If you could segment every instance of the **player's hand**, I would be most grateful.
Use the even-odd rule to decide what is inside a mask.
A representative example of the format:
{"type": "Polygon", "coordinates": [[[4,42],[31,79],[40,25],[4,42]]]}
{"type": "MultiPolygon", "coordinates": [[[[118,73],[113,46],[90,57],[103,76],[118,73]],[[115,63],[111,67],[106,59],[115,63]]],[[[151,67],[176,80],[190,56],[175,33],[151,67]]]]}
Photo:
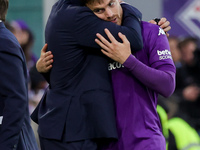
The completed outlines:
{"type": "MultiPolygon", "coordinates": [[[[168,38],[169,36],[169,35],[168,31],[171,30],[170,22],[165,18],[163,18],[165,17],[161,18],[159,22],[158,23],[158,24],[165,32],[168,38]]],[[[155,24],[157,24],[154,20],[150,20],[149,22],[155,24]]]]}
{"type": "Polygon", "coordinates": [[[122,64],[126,61],[126,60],[131,54],[131,52],[130,43],[126,37],[126,36],[121,33],[118,34],[118,36],[122,39],[122,43],[118,42],[113,36],[108,29],[105,29],[105,33],[106,33],[111,42],[110,42],[104,38],[101,34],[97,33],[97,35],[98,39],[95,39],[95,41],[102,49],[101,48],[102,53],[114,60],[122,64]]]}
{"type": "Polygon", "coordinates": [[[46,52],[47,50],[47,44],[45,44],[41,51],[41,54],[39,59],[36,64],[37,71],[41,73],[47,73],[52,67],[53,60],[53,56],[51,52],[51,51],[46,52]]]}

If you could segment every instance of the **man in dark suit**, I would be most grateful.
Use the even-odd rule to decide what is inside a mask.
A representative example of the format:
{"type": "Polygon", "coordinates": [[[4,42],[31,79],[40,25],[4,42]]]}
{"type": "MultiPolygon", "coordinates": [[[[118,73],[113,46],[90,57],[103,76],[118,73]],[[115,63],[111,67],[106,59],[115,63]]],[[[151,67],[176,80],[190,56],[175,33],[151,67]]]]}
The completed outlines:
{"type": "Polygon", "coordinates": [[[27,74],[26,63],[23,51],[14,35],[5,27],[4,23],[9,3],[8,0],[0,0],[0,67],[1,65],[0,72],[0,150],[38,150],[36,142],[32,129],[30,125],[30,120],[28,106],[28,95],[27,78],[27,74]]]}
{"type": "Polygon", "coordinates": [[[89,8],[77,6],[77,1],[63,0],[59,0],[53,7],[46,26],[45,37],[49,50],[51,50],[54,55],[54,66],[49,74],[47,74],[50,84],[49,89],[44,95],[40,103],[32,115],[32,119],[39,124],[38,132],[39,132],[41,147],[44,150],[58,150],[67,149],[71,150],[76,149],[89,150],[93,150],[97,148],[97,139],[117,139],[117,134],[115,120],[115,116],[112,91],[110,77],[107,67],[108,63],[108,59],[104,57],[95,41],[97,31],[105,36],[104,29],[108,28],[119,41],[118,32],[126,34],[128,39],[132,42],[132,51],[142,49],[142,40],[140,23],[141,17],[141,13],[132,6],[125,4],[120,5],[118,0],[114,0],[108,1],[108,6],[116,9],[117,10],[116,14],[108,14],[107,21],[104,21],[96,17],[89,8]],[[122,7],[123,9],[123,26],[120,26],[110,21],[121,23],[122,19],[122,7]]]}
{"type": "MultiPolygon", "coordinates": [[[[34,113],[32,118],[39,123],[39,131],[42,148],[50,150],[57,149],[67,149],[71,150],[76,149],[91,150],[96,149],[97,145],[96,142],[101,138],[105,141],[109,139],[113,139],[117,138],[114,119],[113,118],[114,114],[110,82],[110,77],[107,68],[108,63],[107,59],[103,57],[94,42],[97,32],[104,34],[104,28],[108,28],[119,40],[117,33],[120,31],[125,34],[131,40],[131,35],[136,45],[135,49],[137,49],[141,42],[138,43],[131,34],[136,32],[135,38],[140,37],[140,13],[134,8],[125,4],[122,4],[123,12],[123,24],[124,26],[120,27],[111,23],[102,21],[94,16],[91,11],[84,7],[83,8],[66,5],[62,0],[57,3],[54,6],[47,25],[46,31],[51,29],[52,33],[46,32],[46,38],[49,45],[49,50],[52,50],[54,57],[54,66],[50,73],[50,89],[44,96],[40,104],[34,113]],[[69,9],[61,12],[63,3],[69,9]],[[65,16],[57,21],[55,21],[61,13],[65,16]],[[71,16],[64,15],[69,13],[71,16]],[[60,20],[63,26],[61,28],[60,20]],[[56,130],[61,134],[56,133],[56,130]],[[126,32],[130,32],[130,35],[126,32]]],[[[100,9],[96,9],[92,10],[94,13],[103,12],[107,7],[109,12],[104,15],[108,16],[102,19],[119,24],[122,22],[121,7],[117,0],[105,0],[102,2],[107,4],[100,9]],[[115,11],[117,7],[119,11],[115,11]]]]}

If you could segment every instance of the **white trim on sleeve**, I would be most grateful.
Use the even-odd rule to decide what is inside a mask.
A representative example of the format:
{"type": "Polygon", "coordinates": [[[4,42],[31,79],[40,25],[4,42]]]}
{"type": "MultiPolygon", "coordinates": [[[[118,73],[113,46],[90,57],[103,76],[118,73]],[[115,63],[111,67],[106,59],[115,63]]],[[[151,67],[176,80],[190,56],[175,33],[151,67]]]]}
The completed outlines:
{"type": "Polygon", "coordinates": [[[0,124],[2,124],[3,116],[0,116],[0,124]]]}

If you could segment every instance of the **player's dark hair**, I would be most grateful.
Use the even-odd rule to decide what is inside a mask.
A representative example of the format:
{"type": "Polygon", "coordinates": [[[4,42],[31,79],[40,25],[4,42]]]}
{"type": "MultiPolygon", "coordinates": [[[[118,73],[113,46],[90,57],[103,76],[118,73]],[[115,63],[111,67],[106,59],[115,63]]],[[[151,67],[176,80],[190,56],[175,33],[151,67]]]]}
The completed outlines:
{"type": "Polygon", "coordinates": [[[0,0],[0,20],[4,21],[5,22],[7,12],[9,4],[9,0],[0,0]]]}

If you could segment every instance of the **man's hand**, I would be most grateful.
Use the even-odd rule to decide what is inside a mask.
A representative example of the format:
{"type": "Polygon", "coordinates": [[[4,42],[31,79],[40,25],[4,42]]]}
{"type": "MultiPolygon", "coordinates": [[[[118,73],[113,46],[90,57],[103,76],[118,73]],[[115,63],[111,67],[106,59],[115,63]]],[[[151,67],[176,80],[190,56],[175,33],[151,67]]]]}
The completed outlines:
{"type": "MultiPolygon", "coordinates": [[[[170,30],[171,30],[170,22],[165,18],[163,18],[165,17],[161,18],[159,22],[158,23],[158,24],[165,32],[167,36],[168,37],[169,37],[169,33],[166,33],[170,30]]],[[[152,20],[148,21],[153,24],[157,24],[156,21],[152,20]]]]}
{"type": "Polygon", "coordinates": [[[121,39],[122,39],[122,43],[118,42],[113,36],[108,29],[105,29],[105,33],[106,33],[111,42],[111,43],[104,38],[103,36],[98,33],[97,32],[97,37],[100,39],[95,39],[95,41],[102,49],[101,51],[107,56],[116,61],[122,64],[126,61],[126,60],[131,54],[130,42],[127,40],[126,36],[121,33],[118,34],[121,39]]]}
{"type": "Polygon", "coordinates": [[[52,68],[53,58],[53,54],[52,56],[51,51],[46,52],[47,50],[47,44],[45,44],[41,51],[41,54],[39,59],[36,64],[37,71],[41,73],[47,73],[52,68]]]}

